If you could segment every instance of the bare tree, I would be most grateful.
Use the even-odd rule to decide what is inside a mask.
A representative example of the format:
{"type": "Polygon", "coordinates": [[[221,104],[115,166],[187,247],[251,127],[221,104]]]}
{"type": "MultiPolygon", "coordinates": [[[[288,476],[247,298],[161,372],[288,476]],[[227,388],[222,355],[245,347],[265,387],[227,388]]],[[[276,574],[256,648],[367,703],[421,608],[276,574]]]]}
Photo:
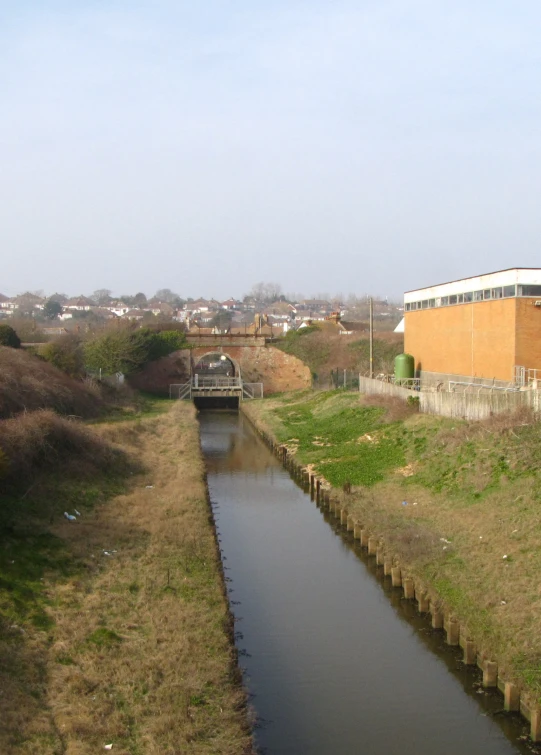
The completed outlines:
{"type": "Polygon", "coordinates": [[[282,294],[282,289],[280,284],[271,282],[260,282],[254,285],[253,285],[249,295],[259,302],[262,303],[271,303],[281,298],[282,294]]]}
{"type": "Polygon", "coordinates": [[[181,302],[181,297],[170,289],[165,288],[158,290],[153,298],[157,299],[160,301],[165,302],[172,305],[176,305],[180,300],[181,302]]]}
{"type": "Polygon", "coordinates": [[[94,291],[91,297],[96,302],[101,305],[106,304],[110,301],[112,292],[111,290],[103,288],[104,289],[98,289],[94,291]]]}

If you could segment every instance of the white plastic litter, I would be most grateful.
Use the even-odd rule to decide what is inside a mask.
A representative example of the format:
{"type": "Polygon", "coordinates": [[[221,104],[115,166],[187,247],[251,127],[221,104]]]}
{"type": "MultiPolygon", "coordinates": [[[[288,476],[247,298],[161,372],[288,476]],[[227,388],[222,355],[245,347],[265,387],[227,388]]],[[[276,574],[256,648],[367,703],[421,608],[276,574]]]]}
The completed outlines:
{"type": "Polygon", "coordinates": [[[64,512],[64,516],[67,520],[72,521],[76,520],[76,516],[72,515],[67,512],[64,512]]]}
{"type": "Polygon", "coordinates": [[[507,559],[509,557],[507,555],[503,555],[503,559],[507,559]]]}
{"type": "Polygon", "coordinates": [[[113,744],[112,743],[110,744],[106,744],[104,747],[105,750],[111,750],[113,748],[113,744]]]}
{"type": "Polygon", "coordinates": [[[148,485],[147,484],[146,489],[152,489],[155,487],[152,485],[148,485]]]}
{"type": "Polygon", "coordinates": [[[76,509],[74,509],[74,512],[76,516],[81,516],[81,513],[76,509]]]}
{"type": "Polygon", "coordinates": [[[105,550],[104,549],[103,554],[106,556],[112,556],[112,553],[109,552],[105,550]]]}

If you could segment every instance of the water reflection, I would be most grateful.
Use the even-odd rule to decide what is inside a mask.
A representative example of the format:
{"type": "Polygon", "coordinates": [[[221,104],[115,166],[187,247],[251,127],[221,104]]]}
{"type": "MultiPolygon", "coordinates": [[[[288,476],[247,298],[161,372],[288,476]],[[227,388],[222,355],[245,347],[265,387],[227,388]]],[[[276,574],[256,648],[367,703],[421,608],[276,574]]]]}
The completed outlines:
{"type": "Polygon", "coordinates": [[[525,733],[521,720],[497,715],[503,701],[497,694],[478,694],[478,671],[461,665],[458,654],[444,644],[442,635],[431,631],[429,625],[388,581],[381,581],[374,559],[365,559],[356,543],[336,526],[336,520],[312,503],[253,432],[246,420],[233,414],[205,413],[200,415],[202,447],[206,457],[211,500],[219,509],[218,529],[231,591],[245,676],[262,727],[257,732],[258,745],[270,755],[347,755],[355,753],[397,755],[478,755],[482,753],[501,755],[530,752],[529,746],[517,739],[525,733]]]}

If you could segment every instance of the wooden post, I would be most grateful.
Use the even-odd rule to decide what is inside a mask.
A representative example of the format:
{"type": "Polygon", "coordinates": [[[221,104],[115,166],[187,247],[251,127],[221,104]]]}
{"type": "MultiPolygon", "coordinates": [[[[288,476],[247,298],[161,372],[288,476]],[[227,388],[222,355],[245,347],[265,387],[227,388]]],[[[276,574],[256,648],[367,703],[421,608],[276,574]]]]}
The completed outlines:
{"type": "Polygon", "coordinates": [[[354,539],[356,539],[360,540],[362,528],[362,525],[357,522],[354,523],[353,535],[354,539]]]}
{"type": "Polygon", "coordinates": [[[416,588],[415,595],[418,602],[418,609],[420,613],[425,613],[429,612],[430,604],[429,599],[426,593],[419,589],[418,591],[416,588]]]}
{"type": "Polygon", "coordinates": [[[401,587],[402,584],[401,571],[400,567],[393,567],[391,570],[392,586],[395,587],[401,587]]]}
{"type": "Polygon", "coordinates": [[[365,528],[361,529],[360,538],[361,546],[364,547],[368,547],[369,534],[367,530],[365,528]]]}
{"type": "Polygon", "coordinates": [[[477,654],[475,645],[473,641],[467,638],[464,643],[464,654],[463,663],[466,665],[476,665],[476,660],[477,654]]]}
{"type": "Polygon", "coordinates": [[[458,621],[454,618],[449,617],[447,624],[447,633],[446,640],[447,644],[453,646],[457,646],[459,643],[459,638],[460,626],[458,621]]]}
{"type": "Polygon", "coordinates": [[[444,617],[442,612],[435,609],[432,612],[431,624],[433,629],[443,629],[444,617]]]}
{"type": "Polygon", "coordinates": [[[373,364],[374,360],[373,359],[373,300],[371,296],[369,299],[369,376],[372,380],[374,376],[373,364]]]}
{"type": "Polygon", "coordinates": [[[488,688],[492,688],[497,686],[498,672],[498,668],[497,663],[489,661],[485,661],[483,672],[483,687],[488,688]]]}
{"type": "Polygon", "coordinates": [[[409,577],[407,577],[402,580],[402,584],[404,592],[404,599],[414,599],[414,581],[409,577]]]}
{"type": "Polygon", "coordinates": [[[381,566],[384,562],[385,555],[383,547],[378,547],[376,551],[376,564],[381,566]]]}
{"type": "Polygon", "coordinates": [[[393,563],[391,559],[386,558],[384,561],[384,576],[388,576],[392,574],[393,563]]]}
{"type": "Polygon", "coordinates": [[[531,710],[531,716],[530,725],[531,723],[530,735],[533,742],[541,741],[541,709],[537,708],[531,710]]]}
{"type": "Polygon", "coordinates": [[[375,537],[370,537],[368,540],[368,554],[371,555],[376,555],[378,543],[378,539],[375,537]]]}
{"type": "Polygon", "coordinates": [[[319,478],[318,477],[316,484],[316,499],[318,503],[320,501],[321,487],[321,482],[319,478]]]}
{"type": "Polygon", "coordinates": [[[518,686],[509,682],[505,682],[504,689],[504,709],[508,712],[520,711],[520,690],[518,686]]]}

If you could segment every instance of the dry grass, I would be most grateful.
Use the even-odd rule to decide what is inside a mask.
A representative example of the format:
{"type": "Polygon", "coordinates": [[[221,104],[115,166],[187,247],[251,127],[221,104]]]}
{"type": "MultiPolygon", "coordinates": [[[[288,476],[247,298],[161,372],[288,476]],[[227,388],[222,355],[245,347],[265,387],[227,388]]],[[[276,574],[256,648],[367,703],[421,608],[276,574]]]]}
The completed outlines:
{"type": "Polygon", "coordinates": [[[104,470],[121,462],[121,454],[107,443],[101,442],[98,436],[78,422],[68,420],[59,416],[50,410],[40,410],[11,419],[0,420],[0,449],[3,453],[7,463],[1,476],[4,479],[29,482],[43,467],[50,469],[76,460],[82,464],[90,461],[104,470]]]}
{"type": "MultiPolygon", "coordinates": [[[[541,427],[528,412],[496,417],[478,423],[449,420],[416,414],[400,417],[390,407],[385,418],[389,422],[400,420],[394,429],[396,442],[402,444],[409,474],[404,475],[404,468],[390,470],[385,480],[369,488],[353,487],[351,494],[334,491],[358,521],[383,539],[387,550],[457,616],[473,635],[481,650],[496,658],[507,677],[528,688],[533,698],[541,703],[541,551],[538,544],[541,531],[541,427]]],[[[279,439],[284,427],[276,414],[287,398],[280,400],[256,402],[245,407],[253,421],[279,439]]],[[[330,394],[328,406],[336,399],[330,394]]]]}
{"type": "Polygon", "coordinates": [[[251,739],[230,634],[231,628],[206,491],[194,408],[179,401],[168,415],[140,421],[102,425],[96,429],[103,441],[117,442],[146,468],[145,474],[134,476],[129,489],[73,523],[58,519],[51,532],[78,568],[63,578],[46,575],[47,613],[52,627],[42,632],[25,625],[25,636],[13,629],[21,663],[8,674],[0,659],[0,676],[8,675],[10,696],[0,696],[0,752],[10,755],[42,754],[93,755],[110,742],[118,755],[238,754],[251,752],[251,739]],[[28,678],[31,657],[42,657],[40,680],[28,678]]]}
{"type": "Polygon", "coordinates": [[[65,415],[74,415],[85,418],[98,416],[104,410],[104,403],[96,391],[79,381],[73,379],[51,365],[21,349],[14,349],[0,346],[0,418],[7,418],[17,414],[47,408],[65,415]]]}

